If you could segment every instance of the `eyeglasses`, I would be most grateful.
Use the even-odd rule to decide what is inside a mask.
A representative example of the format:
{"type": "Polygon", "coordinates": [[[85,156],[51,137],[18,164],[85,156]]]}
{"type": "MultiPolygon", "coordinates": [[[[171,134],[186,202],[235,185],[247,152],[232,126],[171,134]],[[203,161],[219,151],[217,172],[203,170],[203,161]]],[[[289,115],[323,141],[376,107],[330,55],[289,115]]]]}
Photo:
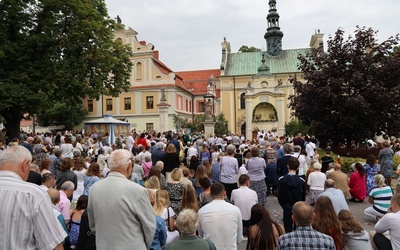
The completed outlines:
{"type": "Polygon", "coordinates": [[[135,158],[131,157],[128,159],[128,163],[130,160],[133,164],[134,163],[134,159],[135,158]]]}

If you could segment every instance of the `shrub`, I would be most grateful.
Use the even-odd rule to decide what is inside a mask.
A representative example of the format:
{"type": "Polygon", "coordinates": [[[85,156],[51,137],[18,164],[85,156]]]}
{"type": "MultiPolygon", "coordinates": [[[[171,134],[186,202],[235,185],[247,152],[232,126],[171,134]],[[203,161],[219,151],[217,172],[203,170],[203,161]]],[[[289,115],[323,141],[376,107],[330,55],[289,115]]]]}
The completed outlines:
{"type": "Polygon", "coordinates": [[[365,159],[371,154],[375,155],[377,157],[381,148],[369,148],[371,149],[365,148],[352,148],[346,147],[348,148],[333,147],[332,150],[335,154],[339,155],[342,157],[346,157],[361,158],[365,159]]]}

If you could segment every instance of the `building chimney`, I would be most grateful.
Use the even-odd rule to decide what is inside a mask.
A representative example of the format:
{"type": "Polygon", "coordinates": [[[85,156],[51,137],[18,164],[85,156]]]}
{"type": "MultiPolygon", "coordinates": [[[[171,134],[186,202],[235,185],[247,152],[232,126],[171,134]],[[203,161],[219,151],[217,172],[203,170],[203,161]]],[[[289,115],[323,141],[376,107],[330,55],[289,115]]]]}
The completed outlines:
{"type": "Polygon", "coordinates": [[[153,58],[156,58],[154,59],[159,60],[159,51],[158,50],[154,50],[153,53],[153,58]]]}

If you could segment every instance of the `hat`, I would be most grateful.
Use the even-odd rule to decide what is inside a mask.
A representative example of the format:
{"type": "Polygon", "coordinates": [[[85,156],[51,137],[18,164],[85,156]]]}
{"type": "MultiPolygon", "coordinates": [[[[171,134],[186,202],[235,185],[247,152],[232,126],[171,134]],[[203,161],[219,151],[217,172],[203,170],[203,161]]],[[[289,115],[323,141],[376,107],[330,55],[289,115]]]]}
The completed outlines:
{"type": "Polygon", "coordinates": [[[313,168],[319,170],[323,167],[322,166],[319,162],[315,162],[317,163],[314,163],[313,167],[315,167],[313,168]]]}

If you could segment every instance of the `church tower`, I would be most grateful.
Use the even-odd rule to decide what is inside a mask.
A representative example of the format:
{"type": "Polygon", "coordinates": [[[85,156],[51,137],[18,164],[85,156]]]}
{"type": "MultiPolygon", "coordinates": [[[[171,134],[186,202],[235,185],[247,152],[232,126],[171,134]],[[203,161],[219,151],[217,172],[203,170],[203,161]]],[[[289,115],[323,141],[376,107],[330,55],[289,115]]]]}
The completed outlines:
{"type": "Polygon", "coordinates": [[[267,19],[267,24],[268,26],[267,31],[264,36],[266,40],[267,46],[267,54],[268,54],[272,56],[279,56],[282,51],[282,41],[283,33],[280,29],[279,24],[279,14],[277,13],[276,4],[276,0],[269,0],[269,12],[266,19],[267,19]]]}

